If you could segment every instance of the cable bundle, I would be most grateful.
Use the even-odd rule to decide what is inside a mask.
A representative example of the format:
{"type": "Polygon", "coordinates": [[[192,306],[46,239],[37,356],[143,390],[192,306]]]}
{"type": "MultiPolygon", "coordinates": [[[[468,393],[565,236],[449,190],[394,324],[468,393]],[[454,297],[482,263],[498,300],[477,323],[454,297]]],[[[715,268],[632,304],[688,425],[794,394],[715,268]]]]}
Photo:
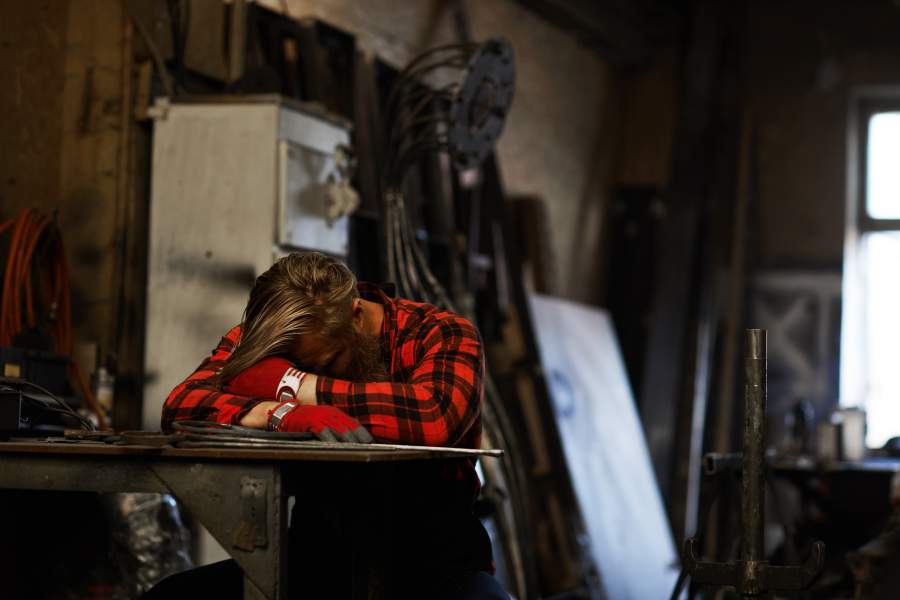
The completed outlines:
{"type": "Polygon", "coordinates": [[[2,298],[0,302],[0,345],[10,345],[14,336],[27,328],[36,328],[35,295],[33,289],[32,267],[39,242],[44,238],[44,245],[37,256],[49,257],[51,262],[42,272],[49,320],[52,324],[53,334],[57,341],[58,351],[65,354],[71,354],[70,325],[66,318],[70,314],[68,288],[68,276],[61,236],[50,218],[31,209],[25,209],[15,218],[0,225],[0,233],[12,226],[12,233],[3,281],[2,298]]]}
{"type": "Polygon", "coordinates": [[[401,295],[455,310],[445,289],[431,271],[426,256],[419,246],[407,212],[404,189],[408,172],[426,152],[447,152],[458,169],[471,169],[481,164],[501,132],[512,97],[514,76],[511,48],[503,40],[490,40],[483,44],[464,43],[438,47],[423,53],[398,74],[386,103],[387,132],[382,177],[384,195],[386,252],[389,278],[398,284],[401,295]],[[435,88],[430,87],[424,80],[442,75],[451,82],[435,88]]]}
{"type": "MultiPolygon", "coordinates": [[[[71,358],[73,347],[71,324],[71,301],[69,276],[62,235],[54,219],[31,208],[25,208],[16,217],[0,224],[0,234],[8,229],[12,230],[3,277],[2,295],[0,299],[0,346],[11,345],[14,337],[25,330],[38,327],[40,311],[43,307],[48,328],[55,340],[57,352],[71,358]],[[38,282],[43,298],[39,298],[34,284],[38,282]]],[[[98,406],[76,362],[72,359],[69,363],[69,375],[88,407],[96,414],[102,428],[106,428],[106,418],[98,406]]]]}

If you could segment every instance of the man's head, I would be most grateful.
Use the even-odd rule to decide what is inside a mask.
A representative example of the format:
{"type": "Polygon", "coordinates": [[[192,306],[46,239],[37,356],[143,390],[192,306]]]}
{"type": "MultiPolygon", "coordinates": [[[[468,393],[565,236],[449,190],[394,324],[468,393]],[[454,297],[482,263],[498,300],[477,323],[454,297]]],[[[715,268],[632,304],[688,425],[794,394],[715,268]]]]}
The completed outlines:
{"type": "Polygon", "coordinates": [[[277,354],[289,355],[303,370],[356,380],[379,379],[385,369],[381,366],[379,337],[363,332],[364,313],[355,276],[343,263],[319,253],[293,253],[279,260],[256,280],[244,313],[240,342],[220,374],[220,380],[225,381],[262,359],[277,354]]]}

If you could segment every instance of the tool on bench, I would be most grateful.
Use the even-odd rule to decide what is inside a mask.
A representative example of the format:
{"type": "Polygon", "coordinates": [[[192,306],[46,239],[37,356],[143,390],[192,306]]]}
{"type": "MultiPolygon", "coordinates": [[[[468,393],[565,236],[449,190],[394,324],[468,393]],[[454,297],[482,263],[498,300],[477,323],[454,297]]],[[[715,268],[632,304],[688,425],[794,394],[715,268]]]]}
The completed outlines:
{"type": "Polygon", "coordinates": [[[823,542],[815,542],[805,564],[793,566],[776,566],[769,564],[764,555],[764,520],[765,446],[766,373],[766,330],[748,328],[745,335],[744,439],[742,460],[742,494],[741,503],[742,531],[740,560],[726,563],[698,561],[696,538],[685,539],[683,550],[683,567],[696,584],[727,585],[734,586],[744,598],[758,598],[767,596],[770,591],[796,591],[806,589],[823,569],[825,548],[823,542]]]}
{"type": "Polygon", "coordinates": [[[236,448],[281,449],[342,450],[358,448],[369,451],[416,450],[438,450],[443,453],[464,456],[482,456],[501,457],[504,451],[498,449],[440,448],[393,444],[364,444],[340,442],[328,442],[315,439],[315,435],[304,432],[274,432],[212,422],[198,421],[179,421],[172,424],[174,432],[170,433],[157,431],[89,432],[67,429],[64,440],[116,444],[115,445],[189,448],[236,448]]]}
{"type": "Polygon", "coordinates": [[[208,442],[213,445],[222,442],[253,441],[260,443],[272,443],[283,444],[287,442],[311,441],[316,439],[313,434],[306,432],[277,432],[244,427],[230,424],[204,421],[175,421],[172,425],[173,433],[154,431],[121,431],[119,443],[130,445],[165,446],[183,445],[187,441],[200,442],[208,442]]]}

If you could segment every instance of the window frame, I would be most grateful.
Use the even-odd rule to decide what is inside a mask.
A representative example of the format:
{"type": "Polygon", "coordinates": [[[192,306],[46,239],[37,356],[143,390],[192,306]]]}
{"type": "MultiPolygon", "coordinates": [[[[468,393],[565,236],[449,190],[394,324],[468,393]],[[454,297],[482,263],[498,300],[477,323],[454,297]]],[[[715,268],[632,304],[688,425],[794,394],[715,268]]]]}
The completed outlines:
{"type": "Polygon", "coordinates": [[[865,270],[862,263],[861,252],[864,236],[869,233],[900,231],[900,219],[881,219],[870,216],[867,209],[868,140],[870,118],[874,115],[883,112],[900,112],[900,86],[859,86],[850,91],[846,136],[846,219],[843,264],[841,336],[839,367],[839,407],[866,407],[868,382],[865,376],[866,319],[864,291],[866,287],[865,270]]]}
{"type": "Polygon", "coordinates": [[[900,112],[900,88],[891,87],[892,93],[883,92],[878,97],[862,96],[857,99],[857,116],[856,127],[858,162],[857,188],[855,196],[856,212],[856,228],[859,234],[882,231],[900,231],[900,218],[894,219],[877,218],[870,216],[867,209],[868,203],[867,185],[868,165],[868,148],[869,124],[872,117],[876,114],[886,112],[900,112]]]}

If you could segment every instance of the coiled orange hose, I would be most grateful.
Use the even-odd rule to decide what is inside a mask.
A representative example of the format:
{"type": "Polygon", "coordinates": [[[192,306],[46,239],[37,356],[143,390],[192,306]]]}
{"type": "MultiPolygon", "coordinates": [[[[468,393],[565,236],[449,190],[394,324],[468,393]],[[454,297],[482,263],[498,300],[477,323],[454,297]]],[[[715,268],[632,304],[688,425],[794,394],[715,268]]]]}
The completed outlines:
{"type": "MultiPolygon", "coordinates": [[[[3,279],[3,287],[0,296],[0,346],[11,345],[13,338],[27,328],[34,328],[37,324],[33,285],[35,265],[39,270],[38,276],[42,278],[45,309],[51,324],[57,352],[71,358],[73,347],[71,328],[71,299],[68,269],[61,231],[55,223],[55,219],[26,207],[14,218],[0,224],[0,233],[12,227],[12,234],[3,279]]],[[[68,367],[70,379],[89,409],[96,414],[101,429],[107,428],[107,420],[92,394],[76,361],[71,360],[68,367]]]]}

